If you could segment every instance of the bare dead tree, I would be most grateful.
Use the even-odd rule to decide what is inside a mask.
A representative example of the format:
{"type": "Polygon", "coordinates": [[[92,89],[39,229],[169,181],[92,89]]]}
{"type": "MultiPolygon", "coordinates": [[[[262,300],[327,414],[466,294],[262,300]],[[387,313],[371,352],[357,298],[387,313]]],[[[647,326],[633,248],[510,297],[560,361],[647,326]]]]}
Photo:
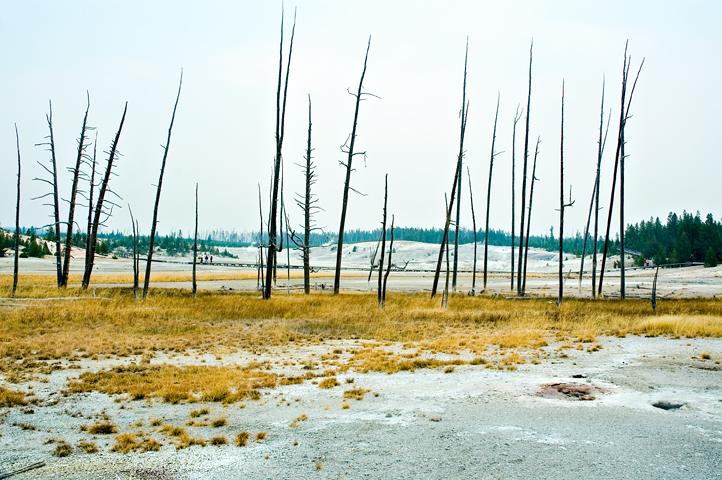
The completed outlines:
{"type": "Polygon", "coordinates": [[[602,137],[604,110],[604,79],[603,82],[603,89],[602,93],[598,149],[597,168],[588,217],[587,224],[585,232],[579,278],[579,291],[581,291],[584,263],[586,252],[587,239],[589,235],[590,224],[592,211],[594,210],[594,231],[592,263],[592,297],[596,299],[596,262],[597,246],[598,224],[599,200],[599,188],[600,182],[601,162],[606,142],[611,116],[611,110],[608,119],[606,131],[602,137]]]}
{"type": "MultiPolygon", "coordinates": [[[[532,211],[534,187],[534,183],[539,180],[535,175],[538,153],[539,151],[540,137],[538,137],[536,145],[532,173],[529,202],[529,214],[527,220],[527,225],[526,229],[527,233],[525,240],[525,243],[523,251],[524,258],[523,267],[523,272],[519,272],[522,277],[522,282],[521,295],[524,296],[526,284],[527,268],[528,252],[529,248],[530,228],[532,215],[532,211]]],[[[521,245],[520,246],[520,255],[522,254],[521,245]]]]}
{"type": "Polygon", "coordinates": [[[477,256],[477,230],[476,225],[473,198],[473,194],[471,182],[471,178],[469,168],[467,164],[467,176],[469,185],[470,197],[471,210],[472,218],[472,224],[474,232],[474,253],[473,262],[472,285],[470,295],[473,296],[475,295],[475,282],[476,278],[477,256]]]}
{"type": "Polygon", "coordinates": [[[344,186],[340,224],[338,237],[337,254],[333,291],[334,295],[339,294],[343,243],[348,201],[349,190],[359,193],[358,191],[350,187],[350,177],[353,170],[352,166],[353,156],[360,155],[366,157],[366,152],[355,152],[354,149],[360,104],[363,95],[375,95],[368,93],[362,91],[367,65],[368,54],[370,47],[371,35],[369,37],[362,74],[360,80],[358,90],[356,94],[347,91],[350,95],[354,96],[356,100],[354,118],[351,134],[344,144],[341,148],[342,153],[348,154],[346,162],[339,161],[339,165],[346,167],[346,176],[344,186]]]}
{"type": "Polygon", "coordinates": [[[35,198],[32,200],[43,198],[47,196],[53,196],[53,204],[44,204],[53,207],[53,216],[55,233],[57,282],[59,288],[62,284],[62,263],[60,222],[57,168],[52,119],[52,104],[49,100],[49,113],[46,117],[49,129],[48,142],[35,145],[38,146],[48,146],[47,150],[51,152],[51,168],[46,167],[45,165],[39,162],[38,163],[50,176],[52,180],[40,178],[33,178],[35,180],[47,183],[51,186],[52,190],[48,193],[35,198]]]}
{"type": "Polygon", "coordinates": [[[656,312],[656,295],[657,281],[659,269],[659,266],[657,266],[655,273],[652,290],[651,299],[651,305],[653,309],[653,312],[656,312]]]}
{"type": "MultiPolygon", "coordinates": [[[[129,203],[128,205],[129,212],[131,219],[132,228],[133,236],[133,275],[134,279],[133,288],[134,298],[137,302],[139,299],[139,278],[138,249],[138,233],[137,224],[133,216],[132,211],[129,203]]],[[[195,282],[195,275],[194,279],[195,282]]]]}
{"type": "Polygon", "coordinates": [[[285,85],[283,92],[283,98],[281,102],[281,94],[283,63],[283,11],[282,9],[281,34],[279,52],[279,69],[277,95],[276,124],[276,152],[274,160],[274,164],[268,230],[269,242],[267,260],[267,271],[263,299],[270,299],[273,281],[275,277],[275,272],[277,245],[277,238],[278,196],[282,155],[282,148],[285,130],[285,118],[288,82],[295,30],[296,15],[294,11],[294,20],[293,24],[286,70],[285,85]]]}
{"type": "Polygon", "coordinates": [[[456,214],[455,227],[454,231],[454,254],[452,280],[452,291],[456,293],[457,285],[458,258],[460,227],[461,196],[463,177],[463,166],[459,164],[459,178],[457,184],[456,214]]]}
{"type": "MultiPolygon", "coordinates": [[[[520,249],[524,242],[524,222],[526,210],[525,209],[526,193],[527,171],[528,157],[529,137],[530,107],[532,80],[532,59],[533,39],[532,41],[530,51],[529,76],[529,84],[527,108],[524,153],[523,172],[521,196],[521,216],[519,240],[520,249]]],[[[522,275],[517,275],[517,295],[522,297],[522,275]]],[[[520,251],[517,270],[520,274],[522,270],[522,256],[520,251]]]]}
{"type": "Polygon", "coordinates": [[[500,93],[498,93],[494,127],[491,149],[488,185],[487,199],[486,218],[484,240],[484,280],[483,278],[484,292],[487,288],[487,277],[488,255],[489,229],[490,205],[492,181],[493,165],[495,156],[504,152],[495,152],[495,147],[496,131],[498,116],[500,97],[500,93]]]}
{"type": "Polygon", "coordinates": [[[381,306],[382,310],[385,306],[385,303],[387,287],[387,283],[388,277],[392,267],[392,260],[394,237],[394,215],[392,215],[392,220],[390,232],[390,243],[389,250],[388,263],[384,277],[382,293],[381,302],[381,306]]]}
{"type": "Polygon", "coordinates": [[[92,229],[93,209],[93,198],[96,167],[97,165],[96,161],[97,155],[97,129],[96,132],[96,136],[93,148],[93,155],[91,169],[91,174],[89,179],[88,208],[88,219],[86,239],[86,248],[85,269],[87,270],[90,257],[87,253],[91,251],[90,241],[91,237],[90,233],[92,229]]]}
{"type": "Polygon", "coordinates": [[[373,272],[373,270],[375,266],[375,261],[381,242],[381,237],[379,237],[376,247],[375,251],[371,255],[371,250],[369,247],[370,259],[370,267],[369,274],[367,282],[369,284],[368,288],[370,289],[370,282],[373,272]]]}
{"type": "MultiPolygon", "coordinates": [[[[629,110],[635,87],[645,60],[641,62],[640,67],[632,87],[629,98],[625,109],[625,100],[629,69],[632,59],[627,57],[627,44],[625,46],[625,56],[623,70],[621,108],[617,148],[616,152],[613,178],[605,240],[601,266],[598,293],[601,296],[603,285],[603,278],[609,242],[609,237],[613,210],[614,198],[618,168],[620,163],[620,159],[624,151],[624,130],[626,126],[626,122],[629,117],[629,110]]],[[[624,298],[624,291],[622,291],[622,298],[624,298]]]]}
{"type": "Polygon", "coordinates": [[[388,173],[385,176],[385,188],[383,212],[382,218],[381,245],[378,280],[378,294],[377,305],[379,310],[383,310],[382,291],[382,281],[384,266],[384,258],[386,239],[386,223],[387,205],[388,183],[388,173]]]}
{"type": "Polygon", "coordinates": [[[521,114],[519,111],[519,106],[518,104],[514,119],[513,135],[512,140],[512,153],[511,198],[511,268],[510,272],[511,284],[510,290],[514,291],[514,270],[515,258],[514,254],[515,246],[515,144],[516,126],[523,113],[523,108],[521,114]]]}
{"type": "Polygon", "coordinates": [[[572,199],[571,187],[570,185],[569,200],[568,204],[564,202],[564,177],[563,154],[564,132],[564,83],[563,81],[562,89],[561,112],[561,130],[560,153],[560,210],[559,247],[559,290],[557,302],[557,306],[561,306],[563,299],[563,286],[564,282],[563,273],[563,244],[564,212],[565,208],[573,206],[574,202],[572,199]]]}
{"type": "Polygon", "coordinates": [[[18,282],[19,260],[20,234],[19,214],[20,210],[21,180],[21,160],[17,124],[14,123],[16,135],[16,141],[18,157],[17,191],[16,216],[15,242],[13,278],[13,283],[11,296],[15,298],[18,282]]]}
{"type": "Polygon", "coordinates": [[[90,129],[87,125],[87,119],[90,105],[89,94],[87,91],[87,105],[79,138],[75,168],[68,169],[73,175],[73,180],[70,199],[69,200],[69,208],[68,221],[66,227],[66,242],[64,256],[64,261],[62,275],[62,287],[67,287],[72,246],[72,235],[74,224],[74,218],[76,202],[76,197],[78,190],[78,185],[81,172],[81,167],[87,140],[86,132],[90,129]]]}
{"type": "MultiPolygon", "coordinates": [[[[596,298],[597,294],[596,287],[596,271],[597,267],[598,237],[599,234],[598,229],[600,205],[601,157],[602,159],[601,151],[598,151],[596,182],[597,187],[595,197],[594,218],[595,216],[594,227],[593,254],[592,263],[592,297],[596,298]]],[[[601,133],[603,121],[603,107],[605,87],[605,79],[603,79],[602,104],[600,118],[600,135],[599,144],[601,149],[602,141],[602,133],[601,133]]],[[[611,119],[611,108],[608,120],[608,126],[611,119]]]]}
{"type": "Polygon", "coordinates": [[[263,291],[265,297],[265,285],[263,265],[263,225],[262,200],[261,194],[260,183],[258,184],[259,196],[259,211],[260,219],[259,242],[259,262],[258,271],[260,279],[260,284],[257,285],[257,289],[263,291]]]}
{"type": "MultiPolygon", "coordinates": [[[[468,52],[468,38],[467,36],[462,99],[462,108],[460,114],[461,119],[460,136],[460,145],[452,188],[450,201],[447,201],[446,216],[444,231],[440,247],[431,294],[432,299],[435,295],[438,287],[438,283],[445,250],[445,245],[448,241],[450,222],[451,224],[451,213],[453,209],[457,186],[460,180],[461,169],[464,153],[463,147],[468,109],[468,105],[466,101],[466,85],[468,52]]],[[[459,225],[456,225],[457,230],[459,225]]]]}
{"type": "Polygon", "coordinates": [[[111,145],[105,172],[95,206],[95,211],[92,229],[88,234],[91,238],[89,243],[90,249],[86,254],[89,260],[86,264],[82,285],[83,289],[88,289],[93,267],[99,226],[103,223],[100,219],[104,213],[107,218],[110,214],[103,210],[106,193],[110,191],[108,186],[112,171],[112,166],[118,158],[119,153],[117,147],[124,123],[127,111],[127,102],[126,102],[118,131],[111,145]]]}
{"type": "Polygon", "coordinates": [[[303,243],[296,242],[296,245],[300,247],[302,253],[304,273],[304,294],[310,294],[310,238],[313,231],[321,229],[316,226],[313,220],[313,214],[318,210],[323,210],[317,204],[318,200],[312,192],[311,188],[316,182],[317,175],[315,171],[315,166],[312,160],[312,149],[311,138],[312,133],[311,100],[310,95],[308,96],[309,104],[308,135],[305,159],[305,164],[297,164],[303,169],[305,180],[305,194],[302,198],[297,194],[296,203],[304,213],[304,234],[303,243]]]}
{"type": "MultiPolygon", "coordinates": [[[[445,286],[442,297],[442,305],[444,309],[448,309],[449,285],[449,276],[450,272],[449,259],[449,244],[450,243],[446,242],[441,245],[445,246],[446,258],[446,267],[445,286]]],[[[447,219],[451,214],[451,210],[446,193],[445,196],[445,206],[447,213],[447,219]]],[[[454,191],[452,190],[452,196],[454,191]]]]}
{"type": "Polygon", "coordinates": [[[149,287],[152,264],[152,258],[154,251],[154,246],[157,224],[158,210],[160,199],[163,179],[171,138],[172,130],[182,85],[183,70],[181,70],[178,93],[176,99],[168,132],[166,144],[162,147],[164,151],[160,172],[157,188],[156,196],[149,240],[149,248],[147,256],[143,290],[143,299],[146,299],[149,287]]]}
{"type": "Polygon", "coordinates": [[[197,289],[196,278],[197,253],[198,247],[198,183],[196,184],[195,199],[195,226],[194,237],[193,254],[192,285],[192,290],[193,298],[196,298],[196,293],[197,289]]]}

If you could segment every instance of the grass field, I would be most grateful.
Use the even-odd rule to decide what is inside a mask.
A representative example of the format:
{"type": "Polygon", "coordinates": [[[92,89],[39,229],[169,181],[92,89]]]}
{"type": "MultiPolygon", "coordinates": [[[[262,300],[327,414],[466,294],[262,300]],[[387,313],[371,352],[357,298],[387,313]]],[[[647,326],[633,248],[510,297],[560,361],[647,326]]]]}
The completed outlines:
{"type": "MultiPolygon", "coordinates": [[[[427,294],[390,293],[384,312],[376,308],[376,293],[346,293],[336,296],[325,293],[287,295],[279,291],[270,301],[263,301],[257,293],[202,292],[194,300],[186,289],[153,289],[146,301],[133,301],[131,288],[95,288],[95,299],[90,292],[71,287],[61,292],[54,287],[39,286],[29,287],[20,286],[17,297],[38,299],[0,307],[0,356],[7,359],[55,359],[81,354],[89,355],[100,354],[122,355],[152,351],[184,351],[188,349],[202,349],[211,353],[232,349],[253,349],[329,339],[359,338],[389,342],[410,342],[441,352],[482,351],[490,345],[506,347],[533,347],[551,338],[564,337],[580,341],[593,341],[598,335],[623,335],[722,336],[722,301],[715,299],[675,299],[660,302],[655,315],[648,302],[640,300],[597,300],[567,299],[560,309],[552,301],[543,298],[521,301],[479,296],[452,295],[448,310],[441,308],[439,298],[431,300],[427,294]],[[71,301],[40,299],[60,297],[84,297],[71,301]]],[[[1,285],[0,296],[9,297],[9,286],[1,285]]]]}

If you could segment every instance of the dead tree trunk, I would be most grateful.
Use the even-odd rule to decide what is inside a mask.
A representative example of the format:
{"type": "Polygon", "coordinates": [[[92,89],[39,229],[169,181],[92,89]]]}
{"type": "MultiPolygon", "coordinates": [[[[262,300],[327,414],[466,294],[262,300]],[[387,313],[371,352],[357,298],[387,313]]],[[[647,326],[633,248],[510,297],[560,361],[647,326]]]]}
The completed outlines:
{"type": "MultiPolygon", "coordinates": [[[[369,290],[371,289],[370,285],[370,281],[372,276],[376,257],[377,256],[381,241],[381,237],[379,237],[376,248],[372,255],[370,255],[370,267],[369,274],[367,282],[369,290]]],[[[369,253],[371,253],[370,250],[369,248],[369,253]]]]}
{"type": "Polygon", "coordinates": [[[596,177],[596,185],[594,215],[594,233],[593,246],[592,269],[592,297],[596,298],[597,294],[596,289],[596,276],[597,264],[598,242],[598,232],[600,189],[600,179],[602,154],[606,141],[609,125],[611,118],[611,109],[608,119],[607,131],[604,136],[604,140],[602,140],[603,116],[604,106],[605,80],[603,77],[603,86],[600,112],[600,129],[598,145],[598,153],[596,177]]]}
{"type": "Polygon", "coordinates": [[[94,183],[94,179],[96,170],[97,140],[97,130],[94,144],[91,171],[91,175],[89,180],[88,207],[88,221],[86,239],[86,254],[84,271],[87,270],[90,259],[88,252],[90,252],[90,240],[91,236],[90,234],[92,227],[93,203],[94,183]]]}
{"type": "Polygon", "coordinates": [[[52,104],[49,100],[49,114],[45,117],[48,123],[49,131],[48,142],[35,145],[47,145],[51,155],[51,170],[39,161],[38,164],[51,176],[52,181],[40,178],[33,179],[50,184],[53,189],[48,193],[35,198],[37,199],[52,195],[53,201],[53,216],[55,232],[56,256],[57,283],[59,288],[62,284],[62,259],[60,229],[59,202],[58,187],[57,169],[52,118],[52,104]]]}
{"type": "MultiPolygon", "coordinates": [[[[468,37],[467,39],[464,74],[461,116],[460,141],[460,146],[451,193],[451,196],[446,209],[446,217],[443,237],[439,252],[431,294],[431,299],[435,296],[437,289],[442,263],[444,256],[445,245],[448,241],[449,230],[451,219],[451,213],[453,209],[458,182],[460,181],[461,167],[464,154],[463,146],[465,133],[466,122],[468,111],[468,106],[466,102],[466,84],[468,51],[468,37]]],[[[459,225],[456,225],[457,230],[459,225]]]]}
{"type": "Polygon", "coordinates": [[[75,168],[70,170],[73,174],[73,180],[70,199],[69,200],[69,209],[68,220],[66,228],[66,242],[64,256],[64,260],[62,276],[62,287],[67,287],[72,246],[72,235],[74,224],[74,218],[78,185],[83,157],[86,146],[87,118],[90,105],[89,94],[87,94],[87,105],[81,130],[80,136],[78,140],[78,147],[75,168]]]}
{"type": "Polygon", "coordinates": [[[563,154],[564,130],[564,83],[563,81],[562,89],[561,112],[561,130],[560,153],[560,210],[559,247],[559,290],[557,302],[557,306],[561,306],[563,299],[563,287],[564,283],[563,272],[563,245],[564,211],[566,207],[571,207],[574,203],[571,198],[571,187],[570,185],[569,203],[564,204],[564,177],[563,154]]]}
{"type": "Polygon", "coordinates": [[[484,254],[484,267],[483,290],[486,291],[487,287],[487,277],[488,255],[489,231],[490,204],[491,194],[492,178],[494,157],[499,154],[495,152],[495,145],[496,131],[499,107],[500,93],[498,93],[497,104],[492,142],[491,148],[490,163],[488,185],[486,216],[485,231],[484,238],[485,236],[484,254]]]}
{"type": "Polygon", "coordinates": [[[156,198],[154,206],[153,219],[151,224],[151,228],[149,240],[149,248],[147,256],[143,290],[143,300],[147,297],[150,281],[152,258],[154,251],[154,245],[156,232],[158,211],[161,193],[163,177],[170,144],[173,125],[179,99],[181,91],[183,71],[181,70],[178,93],[175,103],[167,137],[166,145],[163,147],[164,151],[157,188],[156,198]]]}
{"type": "MultiPolygon", "coordinates": [[[[445,287],[443,292],[442,301],[442,305],[444,309],[448,309],[449,285],[449,276],[450,272],[449,259],[449,246],[448,242],[442,243],[442,245],[445,246],[446,258],[446,266],[445,287]]],[[[451,213],[451,208],[445,194],[445,202],[447,214],[447,217],[450,217],[451,213]]],[[[453,189],[452,194],[453,196],[453,189]]]]}
{"type": "Polygon", "coordinates": [[[362,99],[362,95],[371,95],[368,93],[362,93],[363,83],[366,71],[368,55],[370,47],[371,36],[369,38],[363,69],[359,84],[358,90],[356,94],[350,94],[356,98],[354,118],[351,135],[341,150],[348,155],[346,163],[340,162],[341,165],[346,167],[346,176],[344,186],[341,215],[337,248],[337,257],[336,262],[333,295],[339,294],[344,232],[350,186],[350,178],[352,170],[352,161],[354,156],[359,154],[365,156],[365,152],[354,152],[357,125],[360,102],[362,99]]]}
{"type": "Polygon", "coordinates": [[[101,223],[101,216],[103,213],[103,206],[105,195],[108,190],[108,186],[111,174],[112,167],[117,158],[117,147],[124,123],[125,118],[127,111],[127,102],[126,102],[119,128],[111,145],[107,164],[95,208],[95,212],[92,231],[87,234],[91,236],[90,243],[90,251],[85,253],[89,258],[89,262],[87,263],[82,284],[83,290],[88,288],[94,264],[94,258],[96,247],[98,229],[101,223]]]}
{"type": "Polygon", "coordinates": [[[385,308],[386,290],[388,277],[392,266],[393,243],[394,241],[394,215],[392,215],[392,220],[390,232],[390,241],[388,261],[387,267],[384,276],[383,286],[381,300],[381,309],[385,308]]]}
{"type": "Polygon", "coordinates": [[[305,195],[303,200],[297,198],[296,202],[302,210],[304,214],[304,238],[302,247],[302,251],[304,271],[304,294],[310,294],[310,239],[312,231],[317,229],[313,224],[312,219],[313,211],[321,208],[316,205],[318,199],[314,197],[311,190],[311,186],[316,183],[316,178],[315,167],[312,161],[312,155],[311,137],[312,129],[311,106],[311,99],[309,94],[309,117],[307,146],[305,159],[306,161],[304,165],[299,165],[304,169],[305,183],[305,195]]]}
{"type": "Polygon", "coordinates": [[[623,78],[620,123],[617,150],[615,157],[615,161],[614,176],[612,186],[612,193],[610,198],[610,202],[604,249],[600,274],[600,279],[598,292],[600,296],[602,292],[604,270],[608,248],[614,197],[614,193],[618,166],[620,162],[620,158],[624,153],[624,130],[626,126],[626,122],[629,117],[629,110],[638,78],[644,63],[644,58],[641,63],[630,93],[629,99],[625,108],[625,99],[629,68],[626,45],[625,48],[625,56],[623,78]]]}
{"type": "Polygon", "coordinates": [[[514,272],[515,258],[514,254],[515,246],[515,142],[516,126],[521,117],[518,106],[515,114],[514,121],[512,144],[512,158],[511,205],[511,266],[510,271],[511,285],[510,290],[514,291],[514,272]]]}
{"type": "Polygon", "coordinates": [[[15,125],[16,141],[18,157],[17,192],[16,215],[16,220],[14,256],[13,282],[11,296],[15,298],[18,283],[19,261],[20,233],[19,214],[20,208],[21,166],[21,162],[19,142],[19,136],[16,123],[15,125]]]}
{"type": "Polygon", "coordinates": [[[611,115],[608,119],[607,131],[602,138],[603,123],[604,83],[603,81],[603,87],[601,107],[600,130],[598,149],[597,170],[592,195],[582,251],[582,255],[579,278],[579,292],[581,293],[582,280],[587,241],[590,227],[592,210],[595,210],[594,214],[595,220],[594,228],[592,274],[592,297],[596,299],[596,262],[598,226],[599,196],[600,175],[601,161],[606,141],[611,115]]]}
{"type": "Polygon", "coordinates": [[[264,278],[263,255],[263,225],[262,200],[260,185],[260,183],[258,184],[259,194],[259,210],[260,220],[259,243],[259,268],[260,284],[256,286],[258,290],[264,292],[264,299],[265,297],[265,282],[264,278]]]}
{"type": "Polygon", "coordinates": [[[470,194],[470,202],[471,206],[472,222],[474,233],[474,253],[473,262],[472,285],[470,295],[474,296],[475,294],[476,266],[477,268],[477,229],[475,220],[475,216],[473,198],[473,194],[469,169],[467,164],[467,174],[469,186],[470,194]]]}
{"type": "MultiPolygon", "coordinates": [[[[533,40],[530,49],[529,80],[528,96],[526,122],[524,151],[523,174],[521,196],[521,215],[519,241],[520,249],[524,242],[524,229],[525,209],[526,191],[529,137],[530,108],[532,77],[532,58],[533,40]]],[[[519,274],[517,277],[517,295],[522,297],[522,278],[519,274]]],[[[517,271],[521,274],[522,270],[522,259],[521,250],[520,252],[517,271]]]]}
{"type": "Polygon", "coordinates": [[[457,184],[456,214],[454,241],[454,254],[452,280],[452,291],[456,293],[457,285],[458,261],[459,240],[460,230],[460,216],[462,183],[463,179],[463,167],[460,163],[459,168],[459,178],[457,184]]]}
{"type": "Polygon", "coordinates": [[[388,174],[385,175],[385,186],[384,203],[382,219],[381,249],[378,278],[378,296],[377,305],[379,310],[383,310],[382,291],[382,281],[384,266],[384,258],[386,239],[386,223],[387,205],[388,183],[388,174]]]}
{"type": "Polygon", "coordinates": [[[653,313],[654,311],[656,314],[656,295],[657,281],[659,269],[659,266],[657,266],[653,283],[651,298],[651,305],[653,309],[653,313]]]}
{"type": "Polygon", "coordinates": [[[281,104],[281,90],[283,63],[283,11],[282,11],[281,34],[280,44],[278,85],[277,90],[276,133],[276,152],[274,163],[270,209],[270,216],[268,228],[269,241],[266,280],[263,299],[270,299],[273,282],[275,278],[276,253],[277,249],[277,226],[278,196],[282,155],[282,147],[285,130],[285,118],[287,91],[295,28],[295,21],[296,17],[294,12],[294,23],[292,29],[283,95],[283,100],[281,104]]]}
{"type": "MultiPolygon", "coordinates": [[[[600,113],[600,129],[598,145],[598,153],[596,179],[596,187],[594,203],[595,203],[594,212],[594,233],[593,246],[592,269],[592,297],[596,298],[597,294],[596,289],[597,253],[598,251],[598,232],[599,208],[601,162],[603,150],[606,140],[606,132],[602,141],[602,136],[604,105],[605,83],[605,78],[603,78],[603,86],[600,113]]],[[[611,110],[608,119],[607,134],[611,118],[611,110]]]]}
{"type": "MultiPolygon", "coordinates": [[[[523,279],[522,281],[521,296],[525,295],[527,268],[528,253],[529,245],[530,229],[532,214],[532,210],[534,187],[534,183],[539,180],[535,175],[538,153],[538,149],[540,142],[540,138],[539,136],[536,144],[531,181],[529,203],[529,212],[527,220],[527,227],[526,229],[527,233],[523,250],[524,259],[523,266],[523,272],[520,272],[523,279]]],[[[520,256],[522,253],[522,248],[520,244],[520,256]]]]}
{"type": "Polygon", "coordinates": [[[629,68],[627,65],[628,61],[627,52],[628,41],[625,46],[623,70],[620,117],[617,148],[616,150],[613,177],[607,223],[604,246],[600,271],[600,275],[598,293],[601,297],[602,292],[604,271],[608,249],[611,223],[613,211],[613,206],[617,177],[618,168],[622,142],[622,132],[625,115],[625,98],[628,72],[629,68]]]}
{"type": "Polygon", "coordinates": [[[138,259],[138,233],[130,204],[128,204],[128,207],[131,219],[133,236],[133,276],[134,280],[133,287],[134,299],[137,301],[139,298],[139,271],[137,259],[138,259]]]}
{"type": "Polygon", "coordinates": [[[198,183],[196,184],[195,201],[195,226],[194,237],[193,254],[192,285],[192,290],[193,298],[195,298],[197,289],[196,278],[197,251],[198,241],[198,183]]]}

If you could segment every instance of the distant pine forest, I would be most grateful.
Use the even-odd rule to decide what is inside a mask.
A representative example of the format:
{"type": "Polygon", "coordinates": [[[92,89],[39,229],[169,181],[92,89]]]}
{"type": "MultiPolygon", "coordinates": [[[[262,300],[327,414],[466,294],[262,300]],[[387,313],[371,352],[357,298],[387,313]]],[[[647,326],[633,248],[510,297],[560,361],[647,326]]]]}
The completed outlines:
{"type": "MultiPolygon", "coordinates": [[[[722,257],[722,224],[708,213],[703,221],[699,212],[693,215],[685,211],[680,215],[671,212],[663,224],[658,217],[627,226],[625,233],[625,250],[635,257],[638,264],[643,264],[645,259],[652,260],[656,264],[679,263],[693,261],[715,266],[722,257]]],[[[242,232],[215,230],[203,233],[199,240],[199,252],[220,256],[235,257],[226,248],[258,245],[258,232],[242,232]]],[[[22,242],[22,256],[40,257],[51,254],[45,242],[53,242],[55,237],[54,228],[38,229],[21,227],[21,234],[30,237],[22,242]]],[[[156,235],[155,245],[169,256],[182,256],[190,254],[193,248],[193,239],[179,230],[165,236],[156,235]]],[[[132,235],[116,231],[108,233],[100,233],[97,250],[99,254],[124,254],[133,250],[132,235]]],[[[438,228],[426,229],[411,227],[394,227],[394,239],[440,244],[444,231],[438,228]]],[[[347,230],[344,236],[345,243],[376,242],[380,237],[381,229],[365,230],[347,230]]],[[[549,251],[558,251],[559,239],[554,237],[553,226],[547,235],[530,237],[528,246],[549,251]]],[[[578,232],[574,237],[564,238],[564,251],[580,257],[585,246],[583,235],[578,232]]],[[[489,230],[489,245],[506,246],[511,245],[511,233],[500,230],[489,230]]],[[[337,242],[337,233],[313,233],[309,241],[313,247],[337,242]]],[[[0,256],[5,256],[14,245],[14,234],[0,230],[0,256]]],[[[464,244],[474,243],[474,231],[463,228],[459,232],[459,243],[464,244]]],[[[73,244],[81,247],[86,245],[86,233],[76,232],[73,236],[73,244]]],[[[141,252],[147,251],[149,244],[149,236],[139,236],[139,248],[141,252]]],[[[618,234],[610,243],[610,253],[618,253],[619,240],[618,234]]],[[[592,254],[592,237],[587,236],[586,254],[592,254]]],[[[476,239],[480,244],[484,242],[484,232],[480,229],[476,234],[476,239]]],[[[601,253],[604,247],[604,238],[599,236],[597,250],[601,253]]],[[[451,243],[456,233],[452,230],[450,234],[451,243]]],[[[284,234],[284,244],[290,243],[284,234]]],[[[297,236],[296,241],[301,242],[303,238],[297,236]]],[[[263,240],[267,244],[267,237],[264,233],[263,240]]]]}

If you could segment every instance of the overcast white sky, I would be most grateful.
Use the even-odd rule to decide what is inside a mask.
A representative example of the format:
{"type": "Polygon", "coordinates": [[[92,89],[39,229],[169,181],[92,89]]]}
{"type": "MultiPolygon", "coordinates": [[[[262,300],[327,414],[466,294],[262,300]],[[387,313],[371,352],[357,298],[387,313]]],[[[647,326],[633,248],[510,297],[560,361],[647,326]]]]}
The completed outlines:
{"type": "MultiPolygon", "coordinates": [[[[496,92],[501,94],[497,148],[491,204],[491,228],[510,230],[511,132],[515,108],[526,103],[529,42],[534,38],[534,54],[530,141],[542,136],[531,233],[542,234],[558,224],[560,93],[565,79],[565,182],[572,185],[576,205],[567,211],[566,233],[584,229],[595,170],[602,76],[607,75],[606,105],[613,117],[602,173],[602,204],[608,204],[616,136],[624,43],[628,38],[633,73],[646,56],[627,129],[626,219],[633,222],[682,210],[720,215],[719,182],[722,166],[717,140],[722,129],[722,3],[715,1],[537,1],[492,2],[356,1],[286,1],[287,40],[295,5],[298,15],[290,78],[284,151],[287,195],[303,191],[303,177],[295,162],[302,162],[307,132],[307,94],[313,100],[313,142],[318,179],[315,190],[324,209],[317,222],[331,231],[338,230],[344,173],[340,148],[352,128],[354,100],[345,89],[357,89],[368,37],[372,38],[364,90],[380,96],[361,103],[356,147],[369,153],[365,166],[358,156],[351,186],[369,195],[350,197],[347,228],[377,228],[381,213],[384,173],[390,174],[389,208],[399,226],[442,227],[444,193],[451,189],[458,145],[464,46],[469,35],[467,163],[471,170],[478,226],[483,223],[496,92]]],[[[29,199],[47,190],[31,178],[43,174],[36,161],[47,161],[49,154],[36,144],[45,140],[48,100],[52,98],[62,197],[69,196],[71,176],[65,170],[73,161],[88,89],[91,99],[89,122],[99,131],[99,152],[107,150],[128,100],[128,114],[119,145],[122,154],[111,187],[125,199],[108,227],[129,231],[128,201],[146,234],[150,225],[156,183],[181,68],[185,78],[169,153],[159,215],[159,231],[192,230],[195,182],[200,184],[200,229],[258,229],[257,183],[261,183],[266,210],[270,170],[274,154],[275,100],[281,2],[199,2],[175,1],[1,2],[0,15],[0,220],[6,229],[14,224],[16,155],[13,122],[18,125],[23,166],[21,225],[47,224],[49,208],[29,199]]],[[[524,121],[517,130],[517,196],[520,190],[524,121]]],[[[464,177],[462,226],[471,226],[467,181],[464,177]]],[[[289,205],[294,224],[302,223],[300,209],[289,205]]]]}

